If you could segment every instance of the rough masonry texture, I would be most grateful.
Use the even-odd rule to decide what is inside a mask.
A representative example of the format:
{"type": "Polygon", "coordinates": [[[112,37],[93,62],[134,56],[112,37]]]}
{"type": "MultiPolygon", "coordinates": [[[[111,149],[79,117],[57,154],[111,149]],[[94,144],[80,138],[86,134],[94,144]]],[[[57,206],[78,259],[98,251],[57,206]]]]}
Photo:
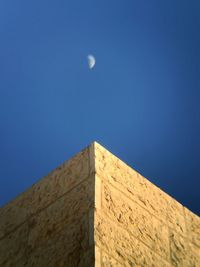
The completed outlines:
{"type": "Polygon", "coordinates": [[[56,169],[15,199],[0,209],[0,267],[7,267],[30,267],[34,266],[41,267],[90,267],[155,266],[162,267],[172,266],[200,267],[200,218],[147,180],[96,142],[88,147],[56,169]]]}

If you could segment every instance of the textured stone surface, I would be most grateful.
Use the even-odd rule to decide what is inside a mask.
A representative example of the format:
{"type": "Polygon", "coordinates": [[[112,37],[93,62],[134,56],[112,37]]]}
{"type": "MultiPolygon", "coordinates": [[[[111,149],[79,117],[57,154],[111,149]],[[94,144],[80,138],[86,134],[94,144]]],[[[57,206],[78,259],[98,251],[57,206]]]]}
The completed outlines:
{"type": "MultiPolygon", "coordinates": [[[[15,266],[23,266],[24,264],[28,266],[64,266],[68,263],[73,264],[70,266],[84,266],[83,260],[87,262],[91,258],[84,253],[89,249],[88,218],[88,214],[77,213],[73,220],[57,216],[54,212],[56,207],[48,207],[49,211],[42,212],[37,216],[30,219],[22,225],[15,231],[11,232],[8,237],[0,241],[0,266],[10,266],[11,262],[15,266]]],[[[69,208],[67,204],[66,201],[65,208],[69,208]]]]}
{"type": "Polygon", "coordinates": [[[170,243],[171,257],[171,261],[174,266],[189,266],[187,261],[188,255],[188,246],[186,239],[182,237],[176,233],[175,232],[171,232],[170,235],[170,243]]]}
{"type": "Polygon", "coordinates": [[[94,233],[97,246],[105,250],[107,254],[116,259],[117,261],[122,262],[126,266],[168,266],[170,265],[160,257],[146,246],[133,237],[129,232],[122,228],[118,226],[110,220],[106,218],[106,216],[101,215],[96,215],[95,227],[95,231],[94,233]]]}
{"type": "Polygon", "coordinates": [[[59,199],[43,211],[29,219],[30,230],[29,237],[29,245],[31,244],[32,247],[35,247],[43,243],[51,237],[51,238],[58,232],[63,229],[68,225],[69,227],[73,226],[74,222],[83,219],[85,215],[89,210],[89,208],[93,207],[93,198],[94,190],[92,186],[94,179],[88,179],[88,180],[79,185],[75,188],[68,194],[64,195],[63,197],[59,199]]]}
{"type": "Polygon", "coordinates": [[[64,163],[25,192],[0,209],[0,267],[84,267],[142,267],[149,266],[160,267],[164,266],[200,267],[200,218],[147,180],[100,145],[95,142],[70,160],[64,163]]]}
{"type": "Polygon", "coordinates": [[[30,189],[26,191],[18,197],[0,209],[0,239],[7,233],[26,220],[31,215],[43,209],[65,193],[85,179],[89,176],[89,163],[88,148],[86,148],[71,159],[65,162],[37,183],[33,185],[30,189]]]}
{"type": "Polygon", "coordinates": [[[23,224],[17,228],[17,230],[10,233],[7,238],[0,241],[0,257],[4,262],[4,264],[9,261],[9,265],[12,261],[17,266],[23,266],[25,260],[27,266],[56,266],[56,261],[59,261],[60,253],[64,253],[66,258],[61,260],[63,260],[63,264],[69,261],[73,260],[73,256],[77,261],[80,251],[88,250],[89,244],[88,235],[88,214],[89,208],[93,207],[93,203],[94,185],[94,179],[88,179],[76,187],[67,194],[60,198],[51,205],[37,214],[30,218],[23,224]],[[21,257],[23,261],[19,261],[21,257]],[[64,246],[63,250],[60,249],[64,246]],[[44,254],[50,255],[48,256],[42,254],[44,254]]]}
{"type": "Polygon", "coordinates": [[[182,267],[186,267],[184,266],[191,267],[196,267],[200,266],[200,249],[194,245],[188,242],[187,238],[181,236],[171,230],[170,235],[170,243],[171,257],[171,261],[173,265],[173,266],[182,267]]]}
{"type": "Polygon", "coordinates": [[[102,267],[123,267],[124,265],[118,262],[112,257],[108,255],[108,254],[103,251],[102,252],[102,267]]]}
{"type": "Polygon", "coordinates": [[[188,256],[189,262],[189,266],[194,267],[199,267],[200,265],[200,247],[198,247],[194,245],[191,243],[189,243],[188,250],[188,256]]]}
{"type": "Polygon", "coordinates": [[[88,247],[88,229],[86,224],[82,220],[78,220],[71,224],[67,225],[59,232],[51,236],[51,233],[48,239],[42,244],[36,245],[33,247],[29,245],[32,244],[32,240],[28,240],[29,253],[26,265],[29,266],[56,266],[54,267],[61,266],[79,266],[83,260],[81,259],[87,251],[88,247]]]}
{"type": "Polygon", "coordinates": [[[192,242],[200,248],[200,217],[199,217],[186,208],[185,207],[186,220],[187,228],[189,233],[189,237],[192,242]]]}
{"type": "Polygon", "coordinates": [[[102,206],[105,213],[111,219],[130,232],[133,236],[137,238],[146,244],[150,248],[154,251],[156,251],[159,255],[167,260],[169,259],[169,251],[168,230],[167,226],[154,217],[136,203],[132,201],[117,190],[110,186],[104,183],[103,187],[102,202],[102,206]]]}
{"type": "Polygon", "coordinates": [[[181,204],[166,194],[124,163],[101,146],[97,144],[95,146],[95,155],[96,159],[95,161],[97,174],[98,174],[115,187],[122,191],[144,208],[151,212],[155,216],[160,219],[164,222],[167,222],[169,226],[173,227],[178,232],[182,234],[186,233],[183,208],[181,204]]]}
{"type": "Polygon", "coordinates": [[[11,233],[5,238],[1,240],[0,241],[0,265],[1,267],[6,266],[4,267],[11,266],[17,266],[17,261],[18,263],[21,259],[21,258],[25,259],[27,251],[27,245],[28,235],[29,229],[27,224],[24,224],[11,233]]]}
{"type": "Polygon", "coordinates": [[[95,267],[101,267],[101,251],[95,244],[95,267]]]}
{"type": "Polygon", "coordinates": [[[89,154],[88,147],[70,160],[64,163],[25,192],[5,206],[0,209],[0,266],[66,266],[66,264],[70,266],[88,266],[89,262],[94,262],[94,257],[93,248],[89,248],[89,232],[88,212],[94,205],[94,177],[89,177],[89,154]]]}

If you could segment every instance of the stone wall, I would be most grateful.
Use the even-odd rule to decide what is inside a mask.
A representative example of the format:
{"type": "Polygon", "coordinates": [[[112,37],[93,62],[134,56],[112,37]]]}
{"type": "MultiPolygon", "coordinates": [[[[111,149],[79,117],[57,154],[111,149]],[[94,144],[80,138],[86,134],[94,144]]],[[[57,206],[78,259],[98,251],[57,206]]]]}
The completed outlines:
{"type": "Polygon", "coordinates": [[[90,172],[89,151],[88,147],[69,161],[65,162],[60,166],[25,192],[2,208],[0,210],[0,267],[6,267],[10,266],[17,267],[30,266],[41,267],[92,266],[94,259],[94,248],[89,246],[89,210],[94,207],[94,178],[90,172]]]}
{"type": "Polygon", "coordinates": [[[94,143],[92,149],[94,152],[96,176],[96,185],[98,188],[98,199],[95,203],[96,207],[94,216],[95,220],[94,225],[94,235],[95,243],[98,248],[101,266],[166,266],[185,266],[189,267],[200,266],[200,218],[150,182],[128,166],[97,143],[94,143]]]}
{"type": "Polygon", "coordinates": [[[200,218],[184,207],[171,197],[155,186],[100,145],[95,142],[68,161],[63,164],[15,199],[0,209],[0,267],[31,267],[89,267],[148,266],[187,266],[196,267],[200,266],[200,218]]]}

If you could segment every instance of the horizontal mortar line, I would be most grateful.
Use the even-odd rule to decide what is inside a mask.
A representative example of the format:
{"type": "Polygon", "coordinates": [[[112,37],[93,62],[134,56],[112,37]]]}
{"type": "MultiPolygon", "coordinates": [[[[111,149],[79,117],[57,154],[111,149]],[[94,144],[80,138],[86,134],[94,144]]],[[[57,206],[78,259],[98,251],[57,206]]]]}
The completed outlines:
{"type": "Polygon", "coordinates": [[[49,176],[53,175],[53,173],[60,170],[62,175],[64,170],[62,170],[66,167],[68,167],[67,165],[71,163],[76,157],[78,155],[85,151],[84,150],[88,149],[89,146],[85,148],[81,150],[81,151],[74,155],[69,159],[63,161],[60,165],[56,167],[48,173],[47,174],[43,176],[38,180],[34,183],[26,190],[22,192],[18,195],[16,196],[7,203],[0,207],[0,211],[3,207],[4,208],[9,204],[11,204],[17,200],[19,196],[22,197],[27,193],[27,192],[32,190],[34,186],[36,186],[38,183],[43,182],[47,180],[48,183],[49,176]]]}
{"type": "MultiPolygon", "coordinates": [[[[98,246],[96,245],[98,248],[110,257],[114,259],[114,260],[122,265],[125,263],[117,259],[112,255],[111,255],[105,250],[103,246],[98,246]]],[[[168,265],[172,267],[174,267],[174,265],[170,264],[172,263],[167,262],[168,265]]]]}
{"type": "Polygon", "coordinates": [[[85,182],[86,181],[91,177],[91,174],[90,174],[86,177],[88,178],[83,179],[80,183],[76,184],[75,186],[71,188],[66,192],[44,207],[38,210],[34,213],[29,216],[23,221],[19,224],[15,226],[12,230],[4,234],[0,239],[0,241],[6,237],[8,235],[12,233],[20,227],[29,220],[29,219],[38,214],[53,204],[57,201],[61,199],[61,198],[69,193],[78,186],[85,182]]]}
{"type": "MultiPolygon", "coordinates": [[[[178,234],[179,234],[183,237],[188,239],[187,234],[185,234],[185,235],[179,232],[173,228],[168,224],[166,224],[164,220],[161,219],[154,214],[149,211],[148,209],[143,206],[138,202],[132,198],[120,189],[108,181],[103,176],[103,178],[97,173],[96,173],[100,178],[101,179],[106,183],[110,185],[117,190],[127,197],[129,200],[135,203],[145,210],[146,211],[151,215],[161,222],[166,226],[173,230],[174,231],[178,234]]],[[[182,214],[181,216],[183,217],[182,214]]]]}
{"type": "MultiPolygon", "coordinates": [[[[179,202],[172,196],[167,193],[161,189],[158,185],[154,184],[141,174],[126,163],[122,161],[122,160],[117,157],[113,155],[116,159],[120,161],[123,165],[125,165],[126,168],[127,166],[129,170],[130,168],[131,173],[128,173],[132,176],[137,175],[138,177],[138,174],[141,179],[142,177],[142,180],[146,180],[145,181],[148,185],[152,187],[158,191],[163,195],[164,195],[171,200],[171,199],[179,205],[183,207],[183,205],[179,202]]],[[[113,164],[118,168],[114,162],[113,164]]],[[[97,173],[98,174],[99,174],[98,170],[97,173]]]]}
{"type": "MultiPolygon", "coordinates": [[[[66,225],[64,227],[60,228],[60,230],[54,232],[54,236],[55,236],[62,232],[66,227],[67,230],[67,227],[75,223],[71,221],[70,223],[68,222],[66,222],[66,225]]],[[[76,222],[81,220],[82,217],[86,215],[88,215],[88,209],[87,211],[82,213],[80,218],[78,218],[77,217],[76,222]]],[[[49,240],[50,239],[48,239],[44,240],[42,243],[41,241],[40,247],[41,247],[46,244],[49,240]]],[[[37,247],[33,249],[33,251],[37,250],[38,247],[37,247]]],[[[58,222],[61,223],[65,221],[66,220],[63,220],[61,221],[58,222]]],[[[71,216],[70,218],[72,218],[71,216]]]]}
{"type": "MultiPolygon", "coordinates": [[[[144,244],[146,246],[152,251],[162,258],[163,259],[165,259],[167,261],[169,260],[170,262],[170,257],[165,258],[163,257],[164,256],[155,251],[141,239],[135,235],[129,230],[127,228],[123,228],[123,226],[119,223],[112,219],[110,215],[105,211],[102,212],[106,214],[104,215],[107,215],[110,220],[114,222],[121,228],[128,232],[128,233],[140,242],[144,244]]],[[[170,250],[169,248],[169,252],[170,254],[170,250]]],[[[163,244],[164,246],[164,243],[163,244]]]]}
{"type": "MultiPolygon", "coordinates": [[[[116,160],[120,162],[120,164],[126,165],[124,167],[128,168],[129,169],[131,173],[129,174],[132,176],[137,175],[138,177],[138,175],[143,179],[141,180],[145,180],[145,181],[148,185],[152,186],[161,193],[165,195],[167,197],[171,199],[180,205],[183,206],[182,204],[178,202],[175,198],[167,193],[161,189],[158,185],[154,184],[145,177],[140,173],[137,171],[133,169],[134,168],[130,166],[122,160],[116,156],[109,152],[112,156],[114,156],[115,159],[113,163],[112,161],[113,165],[114,165],[118,168],[115,162],[116,160]]],[[[98,175],[98,170],[97,173],[98,175]]]]}
{"type": "Polygon", "coordinates": [[[101,179],[106,183],[110,185],[111,187],[115,188],[115,190],[119,191],[121,193],[127,198],[131,201],[135,203],[140,206],[140,207],[146,211],[151,215],[161,222],[165,225],[168,226],[165,222],[153,214],[146,208],[143,206],[138,202],[132,198],[123,191],[108,181],[107,182],[106,178],[103,177],[103,178],[104,179],[100,178],[101,179]]]}
{"type": "MultiPolygon", "coordinates": [[[[195,246],[199,248],[200,248],[200,246],[199,246],[195,243],[194,242],[194,241],[189,238],[188,233],[186,230],[186,232],[187,234],[184,235],[179,232],[173,228],[169,225],[167,224],[162,220],[150,212],[149,211],[148,209],[144,207],[136,201],[130,197],[128,195],[118,188],[111,183],[107,181],[104,177],[102,179],[101,177],[99,178],[105,182],[105,183],[114,188],[121,193],[132,202],[136,203],[139,206],[155,218],[168,228],[168,231],[171,230],[185,239],[186,239],[187,244],[188,243],[190,243],[195,246]]],[[[98,173],[96,174],[99,176],[101,176],[98,173]]],[[[185,223],[185,219],[184,217],[184,221],[185,223]]],[[[180,215],[183,217],[185,216],[180,215]]],[[[187,227],[186,229],[187,230],[187,227]]]]}
{"type": "MultiPolygon", "coordinates": [[[[122,229],[124,231],[128,232],[130,236],[131,236],[139,242],[141,243],[151,251],[154,253],[160,258],[167,263],[171,263],[170,264],[172,263],[170,262],[158,253],[151,248],[143,241],[139,239],[130,232],[130,230],[126,229],[125,229],[118,223],[113,220],[108,216],[106,218],[112,222],[118,227],[122,229]]],[[[104,215],[108,215],[104,212],[103,210],[104,215]]],[[[102,213],[102,210],[101,211],[102,213]]]]}
{"type": "MultiPolygon", "coordinates": [[[[40,245],[34,248],[32,248],[32,252],[30,253],[35,253],[33,252],[37,251],[38,248],[46,247],[48,247],[44,245],[47,244],[49,240],[53,239],[52,238],[48,238],[50,239],[47,239],[40,243],[40,245]]],[[[60,233],[65,229],[63,226],[59,231],[55,232],[54,233],[54,238],[57,234],[58,237],[59,233],[60,233]]],[[[82,214],[81,217],[81,218],[80,218],[75,221],[80,221],[82,217],[84,216],[88,214],[88,210],[82,214]]],[[[67,227],[71,225],[72,224],[71,222],[65,225],[66,229],[67,231],[67,227]]],[[[88,249],[89,249],[93,246],[89,246],[89,245],[88,243],[88,249]]],[[[24,258],[23,257],[22,255],[20,259],[24,258]]],[[[76,249],[72,250],[72,253],[74,250],[76,249]]],[[[60,221],[62,222],[65,220],[60,221]]],[[[88,237],[89,239],[89,236],[88,237]]]]}
{"type": "MultiPolygon", "coordinates": [[[[31,255],[43,246],[49,241],[47,240],[43,242],[42,242],[38,248],[38,246],[32,249],[31,253],[30,256],[31,255]]],[[[16,261],[13,263],[18,263],[25,258],[23,257],[25,256],[26,260],[27,259],[29,255],[27,255],[25,250],[25,255],[24,255],[23,255],[16,261]]],[[[86,251],[90,250],[93,246],[88,246],[87,250],[86,251]]],[[[61,228],[63,229],[59,229],[61,230],[55,233],[58,234],[65,228],[61,228]]],[[[87,214],[89,212],[84,212],[86,213],[82,214],[83,216],[87,214]]],[[[76,250],[75,248],[73,251],[72,249],[72,252],[76,250]]]]}

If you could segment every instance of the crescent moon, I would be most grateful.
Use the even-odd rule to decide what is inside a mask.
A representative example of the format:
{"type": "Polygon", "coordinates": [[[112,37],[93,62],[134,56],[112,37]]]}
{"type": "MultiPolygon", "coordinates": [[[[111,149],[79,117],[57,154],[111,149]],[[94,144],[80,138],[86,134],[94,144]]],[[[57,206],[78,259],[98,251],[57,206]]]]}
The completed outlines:
{"type": "Polygon", "coordinates": [[[96,61],[94,56],[93,55],[89,55],[87,56],[89,69],[92,69],[95,65],[96,61]]]}

